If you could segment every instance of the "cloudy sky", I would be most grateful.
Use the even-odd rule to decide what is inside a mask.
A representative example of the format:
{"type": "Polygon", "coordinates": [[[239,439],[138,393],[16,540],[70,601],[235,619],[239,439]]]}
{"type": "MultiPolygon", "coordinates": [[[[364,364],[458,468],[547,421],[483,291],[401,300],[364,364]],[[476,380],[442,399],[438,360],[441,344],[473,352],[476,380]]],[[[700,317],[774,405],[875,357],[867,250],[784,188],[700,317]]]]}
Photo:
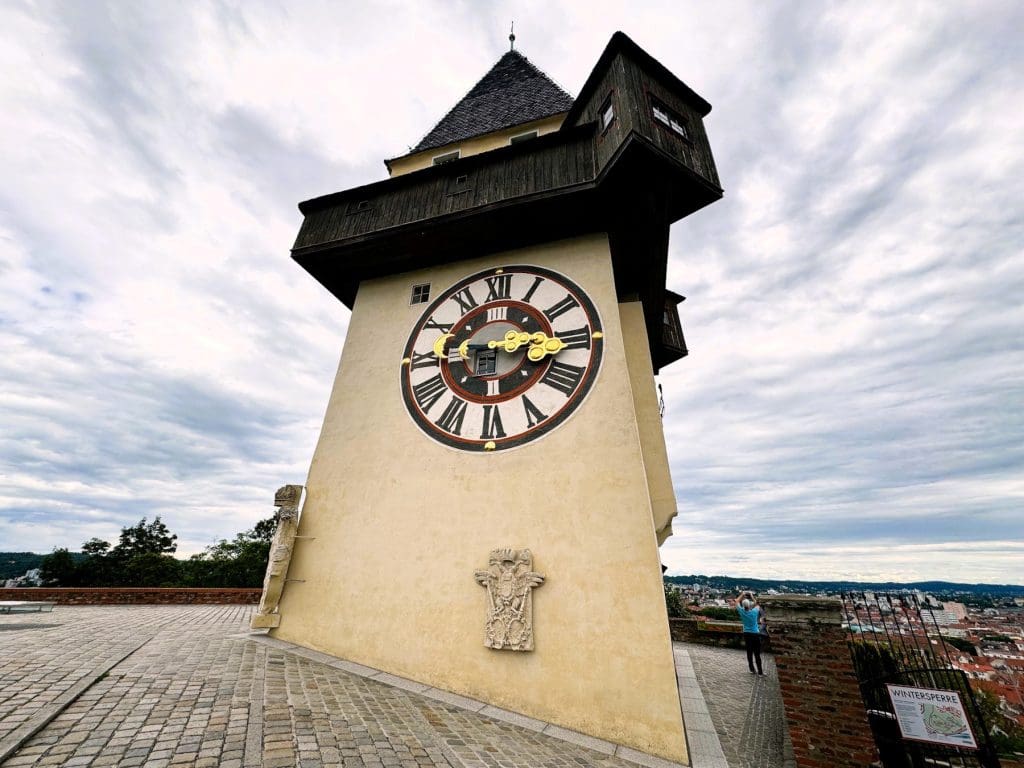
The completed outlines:
{"type": "Polygon", "coordinates": [[[507,49],[508,22],[515,19],[518,49],[571,93],[576,93],[613,31],[622,29],[715,106],[706,123],[727,196],[672,228],[669,286],[689,297],[681,309],[691,355],[663,372],[668,443],[679,506],[675,536],[662,549],[670,572],[800,578],[942,579],[1024,583],[1024,106],[1021,3],[758,3],[452,2],[131,2],[1,0],[0,5],[0,401],[0,550],[50,551],[159,515],[181,537],[180,555],[195,552],[268,516],[275,487],[305,478],[348,322],[348,312],[289,259],[300,200],[384,178],[383,158],[405,154],[507,49]]]}

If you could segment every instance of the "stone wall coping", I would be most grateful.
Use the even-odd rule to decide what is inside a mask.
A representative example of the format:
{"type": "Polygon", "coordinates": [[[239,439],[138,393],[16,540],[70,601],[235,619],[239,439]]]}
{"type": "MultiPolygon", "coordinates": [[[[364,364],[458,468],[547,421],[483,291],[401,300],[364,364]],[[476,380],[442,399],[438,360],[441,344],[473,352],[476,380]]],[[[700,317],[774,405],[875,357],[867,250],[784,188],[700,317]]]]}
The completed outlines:
{"type": "Polygon", "coordinates": [[[758,599],[764,608],[770,625],[776,625],[782,623],[809,623],[842,624],[842,602],[837,598],[798,594],[764,596],[758,599]]]}
{"type": "Polygon", "coordinates": [[[0,600],[43,602],[51,601],[61,605],[138,605],[149,604],[160,605],[183,604],[253,604],[258,603],[262,590],[258,588],[196,587],[18,587],[14,588],[0,588],[0,600]]]}

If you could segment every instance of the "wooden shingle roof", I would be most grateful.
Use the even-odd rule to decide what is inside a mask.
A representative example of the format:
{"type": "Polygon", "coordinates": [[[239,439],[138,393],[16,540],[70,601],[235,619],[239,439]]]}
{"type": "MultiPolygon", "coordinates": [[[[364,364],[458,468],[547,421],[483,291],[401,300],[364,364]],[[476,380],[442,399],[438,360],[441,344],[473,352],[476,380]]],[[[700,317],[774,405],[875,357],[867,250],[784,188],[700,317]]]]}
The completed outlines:
{"type": "Polygon", "coordinates": [[[573,103],[573,98],[537,68],[523,55],[513,50],[503,55],[490,71],[466,94],[414,148],[413,152],[431,149],[568,111],[573,103]]]}

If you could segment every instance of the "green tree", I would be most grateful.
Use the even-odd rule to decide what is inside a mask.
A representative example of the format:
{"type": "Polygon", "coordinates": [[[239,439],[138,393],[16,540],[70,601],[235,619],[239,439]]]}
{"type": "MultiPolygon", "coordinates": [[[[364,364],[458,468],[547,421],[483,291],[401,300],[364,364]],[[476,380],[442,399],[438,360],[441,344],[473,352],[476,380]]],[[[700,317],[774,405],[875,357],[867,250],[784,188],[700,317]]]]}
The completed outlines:
{"type": "Polygon", "coordinates": [[[81,551],[85,554],[91,556],[102,556],[107,554],[110,548],[109,542],[94,537],[82,544],[81,551]]]}
{"type": "Polygon", "coordinates": [[[271,516],[258,522],[252,530],[251,535],[252,539],[271,543],[277,528],[277,519],[275,515],[271,516]]]}
{"type": "Polygon", "coordinates": [[[172,555],[176,550],[177,535],[172,534],[158,515],[152,522],[147,524],[147,520],[144,516],[136,526],[123,528],[118,543],[110,553],[114,557],[126,560],[138,555],[152,553],[163,555],[172,555]]]}
{"type": "Polygon", "coordinates": [[[271,517],[257,523],[253,529],[237,534],[233,541],[223,540],[207,548],[203,553],[193,556],[186,564],[184,576],[185,582],[192,586],[229,587],[261,587],[265,575],[272,537],[276,527],[276,519],[271,517]]]}
{"type": "Polygon", "coordinates": [[[155,552],[145,552],[135,555],[125,560],[118,572],[119,586],[138,587],[168,587],[179,586],[181,582],[182,562],[169,555],[162,554],[155,552]]]}
{"type": "Polygon", "coordinates": [[[76,564],[69,551],[65,548],[55,548],[52,553],[44,557],[40,565],[40,576],[44,586],[55,586],[66,587],[78,585],[78,574],[76,564]]]}
{"type": "Polygon", "coordinates": [[[985,689],[975,688],[974,693],[985,724],[989,728],[993,744],[1000,755],[1009,755],[1015,753],[1024,753],[1024,729],[1011,718],[1006,716],[1002,711],[998,697],[985,689]]]}
{"type": "Polygon", "coordinates": [[[972,656],[977,656],[977,651],[971,642],[962,638],[950,636],[943,636],[942,640],[949,645],[972,656]]]}
{"type": "Polygon", "coordinates": [[[669,617],[676,618],[683,617],[686,613],[681,603],[679,592],[673,589],[665,583],[664,588],[667,612],[669,617]]]}
{"type": "Polygon", "coordinates": [[[739,621],[740,617],[735,609],[718,606],[707,606],[702,608],[698,612],[699,614],[713,620],[724,621],[739,621]]]}

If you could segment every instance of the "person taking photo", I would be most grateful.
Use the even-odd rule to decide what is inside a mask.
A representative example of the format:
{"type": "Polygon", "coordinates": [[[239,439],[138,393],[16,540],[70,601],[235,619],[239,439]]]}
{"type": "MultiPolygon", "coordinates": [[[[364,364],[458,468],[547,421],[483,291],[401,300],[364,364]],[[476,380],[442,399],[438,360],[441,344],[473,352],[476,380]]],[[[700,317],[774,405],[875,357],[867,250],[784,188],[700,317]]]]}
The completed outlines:
{"type": "Polygon", "coordinates": [[[755,673],[755,660],[756,662],[756,674],[763,676],[761,653],[760,622],[761,610],[750,590],[740,593],[737,603],[737,609],[743,624],[743,632],[748,664],[751,674],[755,673]]]}

